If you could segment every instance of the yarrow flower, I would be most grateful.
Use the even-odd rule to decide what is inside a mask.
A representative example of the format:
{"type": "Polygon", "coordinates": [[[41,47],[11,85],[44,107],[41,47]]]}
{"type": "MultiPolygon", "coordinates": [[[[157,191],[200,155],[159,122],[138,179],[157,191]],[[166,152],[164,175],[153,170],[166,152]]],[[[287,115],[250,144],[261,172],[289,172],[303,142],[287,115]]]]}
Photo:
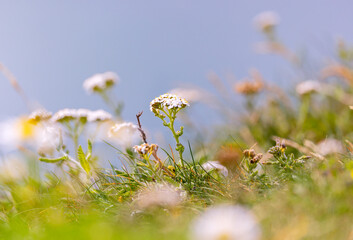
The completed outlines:
{"type": "Polygon", "coordinates": [[[47,111],[46,109],[38,109],[34,111],[29,115],[28,119],[34,122],[36,122],[48,120],[52,117],[52,113],[47,111]]]}
{"type": "Polygon", "coordinates": [[[51,120],[55,122],[60,122],[67,121],[75,119],[79,119],[86,120],[90,122],[101,121],[109,120],[113,117],[110,114],[102,110],[93,111],[86,109],[67,109],[67,108],[61,110],[54,114],[51,120]]]}
{"type": "Polygon", "coordinates": [[[84,81],[83,86],[84,88],[88,93],[99,92],[103,91],[113,86],[119,79],[119,78],[115,73],[111,72],[104,72],[106,73],[96,74],[89,78],[84,81]]]}
{"type": "Polygon", "coordinates": [[[111,114],[103,110],[95,110],[97,111],[92,111],[88,114],[87,119],[87,121],[91,122],[106,121],[111,120],[113,118],[111,114]]]}
{"type": "Polygon", "coordinates": [[[150,106],[150,110],[155,113],[157,111],[165,107],[168,109],[172,109],[179,110],[185,108],[186,106],[190,106],[188,102],[184,99],[179,97],[176,95],[167,93],[160,96],[151,101],[150,106]]]}
{"type": "Polygon", "coordinates": [[[233,240],[255,240],[260,239],[261,231],[259,226],[255,218],[252,213],[248,210],[240,206],[224,205],[213,207],[208,209],[203,213],[193,222],[191,231],[192,239],[197,240],[218,240],[222,239],[233,240]]]}
{"type": "Polygon", "coordinates": [[[215,170],[221,173],[222,175],[227,176],[228,176],[228,169],[217,161],[209,161],[205,163],[201,166],[208,172],[209,171],[215,170]]]}
{"type": "Polygon", "coordinates": [[[145,155],[152,152],[153,150],[157,150],[158,149],[158,145],[154,144],[148,145],[150,144],[145,143],[144,144],[138,145],[136,145],[133,147],[135,152],[140,154],[141,155],[145,155]]]}
{"type": "Polygon", "coordinates": [[[138,209],[147,209],[155,207],[159,207],[170,208],[175,207],[179,205],[185,201],[187,197],[187,193],[179,187],[176,187],[170,184],[166,183],[147,183],[145,187],[144,187],[139,191],[134,199],[134,201],[138,209]]]}

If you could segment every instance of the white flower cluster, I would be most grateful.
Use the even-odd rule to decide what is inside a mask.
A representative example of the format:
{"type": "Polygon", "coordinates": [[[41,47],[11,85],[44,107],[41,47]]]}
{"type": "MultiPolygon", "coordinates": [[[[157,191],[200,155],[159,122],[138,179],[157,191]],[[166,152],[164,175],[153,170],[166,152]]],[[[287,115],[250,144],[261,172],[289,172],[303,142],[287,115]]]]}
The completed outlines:
{"type": "Polygon", "coordinates": [[[136,145],[133,147],[135,152],[143,155],[148,153],[150,149],[150,146],[148,144],[144,143],[145,144],[137,145],[136,145]]]}
{"type": "Polygon", "coordinates": [[[52,117],[52,113],[47,111],[46,109],[38,109],[34,111],[29,115],[28,119],[29,118],[30,120],[37,121],[48,120],[52,117]]]}
{"type": "Polygon", "coordinates": [[[52,116],[52,121],[57,122],[66,121],[64,120],[81,119],[85,119],[90,122],[100,121],[104,121],[112,119],[112,116],[108,113],[102,110],[93,111],[86,109],[69,109],[68,108],[60,110],[52,116]]]}
{"type": "Polygon", "coordinates": [[[184,99],[179,97],[176,95],[167,93],[160,96],[151,101],[150,106],[150,110],[153,112],[161,108],[165,107],[169,109],[181,109],[187,107],[185,106],[190,106],[188,102],[184,99]]]}
{"type": "Polygon", "coordinates": [[[85,80],[83,84],[83,88],[89,93],[92,93],[98,91],[103,91],[108,88],[114,85],[119,79],[119,78],[116,73],[110,72],[106,72],[104,73],[96,74],[89,78],[85,80]]]}
{"type": "Polygon", "coordinates": [[[312,80],[308,80],[303,82],[302,82],[297,85],[296,88],[296,92],[300,95],[304,95],[306,94],[320,91],[321,89],[322,84],[320,82],[312,80]]]}
{"type": "Polygon", "coordinates": [[[255,17],[253,21],[255,26],[261,31],[266,31],[271,28],[275,27],[279,23],[280,19],[276,12],[270,11],[266,11],[259,14],[255,17]]]}
{"type": "Polygon", "coordinates": [[[136,204],[137,208],[142,209],[146,209],[154,207],[160,207],[171,208],[176,206],[180,204],[185,201],[187,197],[187,193],[179,187],[176,187],[170,184],[166,183],[154,183],[150,184],[148,183],[145,187],[138,192],[136,198],[134,199],[136,204]]]}
{"type": "Polygon", "coordinates": [[[228,176],[228,169],[217,161],[209,161],[205,163],[201,166],[208,172],[214,170],[219,171],[222,175],[227,176],[228,176]]]}
{"type": "Polygon", "coordinates": [[[220,239],[239,240],[255,240],[260,239],[261,235],[261,231],[259,226],[257,222],[252,213],[248,210],[240,206],[226,205],[222,205],[214,207],[208,209],[197,218],[192,225],[192,239],[197,240],[216,240],[220,239]]]}

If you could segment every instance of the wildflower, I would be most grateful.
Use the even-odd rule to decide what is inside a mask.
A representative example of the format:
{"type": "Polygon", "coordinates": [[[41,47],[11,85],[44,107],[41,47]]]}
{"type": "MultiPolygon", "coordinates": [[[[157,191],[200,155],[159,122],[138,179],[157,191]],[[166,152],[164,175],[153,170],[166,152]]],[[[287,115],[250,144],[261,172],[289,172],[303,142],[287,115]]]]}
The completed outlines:
{"type": "Polygon", "coordinates": [[[44,156],[48,155],[52,156],[53,155],[55,150],[61,145],[62,141],[62,136],[61,129],[57,126],[53,124],[49,125],[41,125],[36,127],[35,142],[35,146],[36,144],[38,154],[44,156]]]}
{"type": "Polygon", "coordinates": [[[144,143],[140,145],[136,145],[133,147],[135,152],[140,154],[141,155],[145,155],[149,153],[152,153],[153,150],[157,150],[158,148],[159,147],[155,144],[152,144],[150,145],[146,143],[144,143]]]}
{"type": "Polygon", "coordinates": [[[139,139],[139,135],[138,126],[130,122],[122,122],[124,123],[119,123],[112,126],[108,132],[108,137],[114,140],[120,145],[124,147],[132,146],[135,141],[136,143],[139,139]]]}
{"type": "Polygon", "coordinates": [[[19,117],[21,118],[17,118],[5,121],[0,123],[0,145],[2,145],[9,150],[12,150],[16,148],[20,145],[26,143],[30,143],[33,138],[35,134],[35,125],[31,123],[31,122],[28,118],[24,117],[19,117]]]}
{"type": "Polygon", "coordinates": [[[42,109],[38,109],[34,111],[29,115],[28,119],[34,122],[36,122],[48,120],[52,117],[52,113],[47,111],[48,110],[42,109]]]}
{"type": "Polygon", "coordinates": [[[215,170],[225,176],[228,176],[228,169],[217,161],[209,161],[205,163],[201,166],[207,171],[210,171],[215,170]]]}
{"type": "Polygon", "coordinates": [[[90,111],[87,117],[87,121],[90,122],[96,122],[103,121],[107,121],[112,119],[112,115],[107,112],[103,110],[98,110],[94,111],[90,111]]]}
{"type": "Polygon", "coordinates": [[[321,84],[317,81],[309,80],[299,83],[296,87],[296,91],[299,95],[303,95],[319,91],[321,87],[321,84]]]}
{"type": "Polygon", "coordinates": [[[113,86],[119,79],[119,78],[115,73],[111,72],[104,72],[106,73],[96,74],[89,78],[85,80],[83,84],[83,88],[89,93],[97,92],[101,92],[113,86]]]}
{"type": "Polygon", "coordinates": [[[271,11],[266,11],[259,14],[255,17],[253,21],[256,28],[263,32],[269,32],[273,30],[276,25],[278,25],[280,20],[279,16],[275,12],[271,11]]]}
{"type": "Polygon", "coordinates": [[[75,119],[81,119],[81,118],[86,120],[90,112],[88,109],[69,109],[67,108],[60,110],[52,116],[52,121],[56,122],[60,122],[67,121],[75,119]]]}
{"type": "Polygon", "coordinates": [[[182,165],[184,165],[183,158],[184,146],[180,142],[179,138],[183,135],[183,131],[184,127],[181,126],[179,131],[175,131],[174,122],[176,118],[176,115],[179,111],[187,106],[190,106],[188,102],[184,99],[172,94],[167,93],[158,97],[151,101],[150,106],[150,110],[158,117],[163,121],[163,125],[170,129],[176,142],[176,149],[179,153],[180,160],[182,165]],[[165,119],[167,116],[169,120],[169,124],[165,119]]]}
{"type": "Polygon", "coordinates": [[[248,210],[240,206],[225,205],[221,205],[215,207],[209,208],[196,219],[194,221],[191,229],[192,239],[197,240],[218,240],[222,239],[233,240],[255,240],[260,239],[261,231],[259,226],[255,218],[252,213],[248,210]]]}
{"type": "Polygon", "coordinates": [[[150,110],[155,113],[155,112],[164,108],[165,107],[168,109],[179,110],[185,108],[186,106],[190,106],[188,102],[184,99],[177,96],[178,95],[168,94],[168,93],[160,96],[151,101],[150,106],[150,110]]]}
{"type": "Polygon", "coordinates": [[[257,163],[262,159],[263,155],[262,153],[259,153],[255,155],[250,161],[250,163],[255,164],[257,163]]]}
{"type": "Polygon", "coordinates": [[[72,120],[77,119],[85,121],[93,122],[109,120],[112,119],[112,115],[103,110],[99,110],[93,111],[86,109],[81,109],[83,108],[77,109],[67,109],[67,108],[59,111],[53,115],[52,120],[52,121],[56,122],[60,122],[72,120]]]}
{"type": "Polygon", "coordinates": [[[147,183],[145,187],[140,190],[137,194],[135,200],[136,205],[138,209],[147,209],[155,207],[171,208],[175,207],[179,205],[185,201],[187,197],[187,193],[179,187],[176,187],[170,184],[166,183],[147,183]]]}

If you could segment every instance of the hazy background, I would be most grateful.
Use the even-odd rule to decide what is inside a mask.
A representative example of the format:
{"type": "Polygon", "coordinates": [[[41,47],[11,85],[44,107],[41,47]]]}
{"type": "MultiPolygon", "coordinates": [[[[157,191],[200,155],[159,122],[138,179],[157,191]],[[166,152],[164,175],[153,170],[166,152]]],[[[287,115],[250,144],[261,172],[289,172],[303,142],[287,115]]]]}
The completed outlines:
{"type": "MultiPolygon", "coordinates": [[[[254,44],[262,39],[262,35],[254,29],[252,20],[255,15],[266,10],[276,11],[281,17],[279,32],[280,37],[288,46],[297,51],[301,51],[307,47],[313,49],[314,54],[333,55],[334,47],[337,37],[343,37],[349,44],[353,38],[353,3],[349,1],[318,0],[314,1],[300,0],[295,1],[271,0],[262,1],[220,0],[200,0],[196,1],[184,0],[167,1],[163,0],[99,1],[62,0],[58,1],[15,1],[0,1],[0,61],[12,71],[28,95],[53,112],[66,107],[74,108],[83,107],[93,109],[106,108],[103,102],[96,96],[88,96],[82,88],[82,82],[93,74],[106,71],[115,71],[122,80],[116,88],[116,94],[119,99],[124,100],[126,105],[123,115],[126,120],[135,121],[135,115],[139,110],[144,110],[143,124],[151,129],[164,128],[148,109],[149,101],[172,88],[180,86],[184,83],[191,83],[208,89],[212,88],[206,77],[207,73],[213,71],[222,76],[232,73],[239,78],[245,77],[251,67],[255,67],[261,71],[268,80],[276,81],[285,86],[288,79],[281,78],[281,73],[286,71],[286,65],[279,57],[256,54],[253,49],[254,44]]],[[[24,105],[5,78],[0,75],[0,120],[26,112],[24,105]]]]}

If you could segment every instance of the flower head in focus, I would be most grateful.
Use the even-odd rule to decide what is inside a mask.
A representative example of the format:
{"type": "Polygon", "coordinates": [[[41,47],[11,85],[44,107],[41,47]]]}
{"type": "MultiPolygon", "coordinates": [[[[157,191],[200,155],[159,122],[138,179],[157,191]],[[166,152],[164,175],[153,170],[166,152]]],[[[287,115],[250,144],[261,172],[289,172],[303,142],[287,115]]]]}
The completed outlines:
{"type": "Polygon", "coordinates": [[[261,231],[259,226],[255,218],[252,213],[248,210],[240,206],[224,205],[220,205],[208,209],[197,218],[193,222],[191,231],[192,239],[197,240],[218,240],[222,239],[231,240],[255,240],[260,239],[261,231]]]}
{"type": "Polygon", "coordinates": [[[147,183],[146,186],[141,189],[137,194],[134,200],[138,209],[149,209],[155,207],[172,208],[177,206],[181,204],[185,201],[187,197],[187,193],[179,187],[176,187],[170,184],[166,183],[147,183]]]}
{"type": "Polygon", "coordinates": [[[111,87],[118,82],[119,78],[116,73],[110,72],[106,72],[104,73],[96,74],[89,78],[84,81],[83,86],[83,87],[88,93],[101,92],[111,87]]]}
{"type": "Polygon", "coordinates": [[[186,106],[190,106],[188,102],[184,99],[173,94],[168,94],[168,93],[160,96],[151,101],[150,105],[150,109],[153,113],[157,114],[160,110],[164,110],[164,108],[168,109],[169,110],[173,110],[178,111],[186,107],[186,106]]]}

